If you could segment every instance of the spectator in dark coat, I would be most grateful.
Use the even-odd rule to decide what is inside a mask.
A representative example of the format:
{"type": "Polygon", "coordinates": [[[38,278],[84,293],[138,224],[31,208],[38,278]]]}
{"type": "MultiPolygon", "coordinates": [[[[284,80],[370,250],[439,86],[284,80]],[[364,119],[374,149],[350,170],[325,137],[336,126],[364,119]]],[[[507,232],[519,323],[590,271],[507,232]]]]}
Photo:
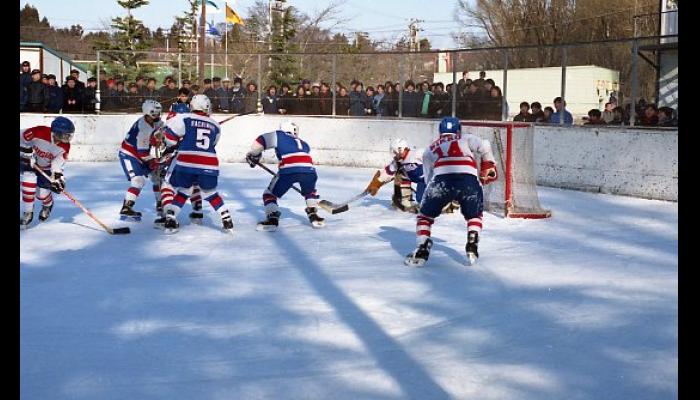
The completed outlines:
{"type": "Polygon", "coordinates": [[[80,71],[76,69],[72,69],[70,73],[70,75],[74,78],[75,78],[76,87],[82,96],[84,92],[85,88],[85,84],[79,79],[80,71]]]}
{"type": "Polygon", "coordinates": [[[658,110],[655,104],[646,104],[644,110],[643,114],[639,121],[639,125],[644,126],[658,126],[659,121],[658,114],[658,110]]]}
{"type": "Polygon", "coordinates": [[[51,74],[48,77],[48,81],[49,101],[47,107],[47,112],[52,113],[59,113],[63,106],[63,92],[62,88],[57,85],[56,79],[55,75],[51,74]]]}
{"type": "Polygon", "coordinates": [[[246,85],[246,93],[244,99],[244,112],[248,113],[257,112],[257,107],[258,97],[257,84],[251,81],[246,85]]]}
{"type": "Polygon", "coordinates": [[[116,85],[115,102],[116,109],[119,111],[127,111],[129,106],[128,97],[128,92],[123,81],[118,81],[116,85]]]}
{"type": "Polygon", "coordinates": [[[383,108],[385,111],[381,114],[384,116],[393,117],[397,115],[398,109],[398,94],[395,89],[394,85],[391,81],[387,81],[384,85],[385,90],[385,94],[381,101],[380,108],[383,108]]]}
{"type": "Polygon", "coordinates": [[[283,83],[281,87],[280,92],[278,95],[278,99],[277,104],[279,114],[288,114],[288,110],[290,98],[292,97],[292,93],[290,91],[290,87],[287,83],[283,83]]]}
{"type": "Polygon", "coordinates": [[[62,109],[63,109],[63,113],[82,113],[82,97],[81,92],[77,89],[76,84],[75,77],[69,76],[62,88],[63,92],[64,101],[62,109]]]}
{"type": "Polygon", "coordinates": [[[169,78],[166,82],[166,87],[162,88],[159,94],[160,101],[163,110],[169,110],[172,104],[177,101],[178,93],[178,89],[175,80],[169,78]]]}
{"type": "Polygon", "coordinates": [[[296,96],[293,97],[288,104],[288,108],[287,110],[288,114],[297,115],[310,115],[310,96],[306,97],[306,91],[303,85],[299,85],[296,90],[296,96]]]}
{"type": "Polygon", "coordinates": [[[463,117],[466,119],[483,119],[484,101],[479,90],[479,86],[473,81],[469,86],[467,91],[464,96],[464,101],[462,104],[464,108],[463,111],[463,117]]]}
{"type": "Polygon", "coordinates": [[[537,102],[533,102],[531,105],[531,108],[532,122],[538,122],[536,123],[543,122],[544,120],[544,113],[542,109],[541,103],[537,102]]]}
{"type": "Polygon", "coordinates": [[[602,118],[602,114],[600,110],[596,109],[591,109],[588,113],[588,118],[587,122],[584,123],[584,125],[604,125],[606,124],[604,120],[602,118]]]}
{"type": "Polygon", "coordinates": [[[320,100],[320,87],[317,85],[312,85],[311,90],[310,97],[308,94],[306,95],[310,98],[309,103],[310,101],[309,111],[310,115],[321,115],[320,100]]]}
{"type": "Polygon", "coordinates": [[[49,92],[47,86],[41,82],[41,72],[36,69],[31,72],[32,82],[27,87],[27,112],[44,112],[49,102],[49,92]]]}
{"type": "Polygon", "coordinates": [[[27,92],[27,87],[32,81],[30,66],[30,64],[27,60],[21,63],[19,82],[20,82],[20,112],[25,111],[28,97],[27,92]]]}
{"type": "Polygon", "coordinates": [[[434,90],[430,105],[429,114],[430,118],[440,118],[451,115],[451,104],[449,94],[443,90],[444,86],[443,83],[439,82],[434,85],[434,90]]]}
{"type": "Polygon", "coordinates": [[[376,112],[374,112],[373,103],[375,95],[374,87],[370,86],[369,85],[365,91],[366,96],[365,105],[365,115],[369,116],[372,115],[376,115],[376,112]]]}
{"type": "Polygon", "coordinates": [[[403,93],[402,104],[402,117],[418,117],[421,109],[422,97],[419,93],[415,91],[415,85],[412,80],[408,80],[405,85],[405,92],[403,93]]]}
{"type": "Polygon", "coordinates": [[[355,85],[355,89],[349,93],[350,111],[350,116],[366,116],[366,103],[367,97],[364,91],[363,84],[359,82],[353,82],[355,85]]]}
{"type": "Polygon", "coordinates": [[[146,92],[146,81],[144,77],[140,76],[139,75],[136,79],[135,83],[137,87],[137,91],[138,95],[142,98],[145,98],[146,92]]]}
{"type": "Polygon", "coordinates": [[[143,101],[142,97],[138,94],[138,87],[135,83],[131,83],[127,94],[126,103],[126,107],[127,111],[132,112],[140,112],[143,101]]]}
{"type": "Polygon", "coordinates": [[[372,99],[372,114],[379,116],[386,116],[386,103],[384,100],[386,93],[383,85],[378,83],[376,92],[372,99]]]}
{"type": "Polygon", "coordinates": [[[321,115],[332,115],[332,105],[333,95],[328,84],[324,82],[321,83],[320,91],[318,95],[319,107],[319,111],[321,115]]]}
{"type": "Polygon", "coordinates": [[[528,102],[521,102],[519,106],[520,110],[519,114],[516,115],[513,119],[513,121],[518,122],[534,122],[534,120],[533,115],[529,112],[530,108],[530,106],[528,102]]]}
{"type": "Polygon", "coordinates": [[[147,81],[146,88],[144,92],[144,99],[149,99],[158,101],[160,97],[160,95],[157,89],[156,88],[156,80],[153,78],[149,78],[147,81]]]}
{"type": "Polygon", "coordinates": [[[678,125],[674,113],[675,115],[674,109],[670,107],[665,106],[659,108],[658,112],[659,121],[658,125],[665,127],[674,127],[678,125]]]}
{"type": "Polygon", "coordinates": [[[551,117],[554,113],[554,109],[551,107],[548,106],[543,109],[543,120],[540,122],[547,123],[551,123],[551,117]]]}
{"type": "MultiPolygon", "coordinates": [[[[213,80],[208,78],[204,79],[203,94],[207,96],[210,99],[212,112],[218,112],[220,105],[217,94],[216,90],[213,86],[213,80]]],[[[215,79],[220,82],[220,78],[216,77],[215,79]]]]}
{"type": "Polygon", "coordinates": [[[350,105],[350,99],[346,88],[341,86],[336,97],[336,115],[340,115],[347,116],[349,115],[350,105]]]}
{"type": "Polygon", "coordinates": [[[278,114],[278,104],[277,89],[275,85],[270,85],[267,90],[266,94],[262,100],[263,113],[268,114],[278,114]]]}
{"type": "Polygon", "coordinates": [[[219,111],[224,112],[228,112],[229,110],[230,80],[229,78],[222,79],[223,86],[218,82],[216,77],[213,81],[215,91],[218,102],[219,107],[219,111]]]}
{"type": "Polygon", "coordinates": [[[83,96],[83,109],[85,113],[94,113],[96,109],[96,93],[97,83],[96,78],[92,77],[87,80],[87,84],[83,96]]]}
{"type": "Polygon", "coordinates": [[[229,109],[231,113],[239,114],[243,113],[245,109],[245,105],[244,100],[246,91],[242,84],[242,80],[239,76],[234,79],[231,98],[229,104],[229,109]]]}

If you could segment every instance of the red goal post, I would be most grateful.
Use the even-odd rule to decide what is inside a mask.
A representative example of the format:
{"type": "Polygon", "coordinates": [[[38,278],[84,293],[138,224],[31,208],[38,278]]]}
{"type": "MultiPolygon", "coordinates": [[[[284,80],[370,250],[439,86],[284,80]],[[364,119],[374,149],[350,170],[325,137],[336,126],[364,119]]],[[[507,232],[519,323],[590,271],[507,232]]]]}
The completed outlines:
{"type": "Polygon", "coordinates": [[[534,163],[534,124],[522,122],[462,120],[462,132],[474,134],[489,142],[496,161],[496,166],[500,174],[496,181],[484,187],[484,203],[486,210],[494,212],[502,212],[506,218],[522,218],[535,219],[552,217],[551,211],[541,207],[537,190],[534,163]]]}

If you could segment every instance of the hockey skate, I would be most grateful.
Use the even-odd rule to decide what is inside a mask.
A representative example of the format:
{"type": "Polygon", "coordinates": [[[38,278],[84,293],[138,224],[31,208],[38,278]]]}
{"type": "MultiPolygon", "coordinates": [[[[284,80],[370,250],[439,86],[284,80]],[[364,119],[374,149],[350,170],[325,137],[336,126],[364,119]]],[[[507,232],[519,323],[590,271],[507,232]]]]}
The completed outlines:
{"type": "Polygon", "coordinates": [[[48,219],[50,215],[52,210],[53,204],[52,204],[48,206],[42,206],[42,208],[39,215],[39,221],[43,222],[47,220],[48,219]]]}
{"type": "Polygon", "coordinates": [[[165,216],[161,216],[154,220],[154,228],[157,229],[164,229],[166,220],[165,216]]]}
{"type": "Polygon", "coordinates": [[[202,225],[204,216],[202,210],[201,203],[197,203],[199,204],[193,204],[193,210],[189,215],[190,220],[192,224],[202,225]]]}
{"type": "Polygon", "coordinates": [[[310,222],[313,228],[321,228],[325,226],[325,219],[318,216],[317,212],[317,208],[313,207],[310,207],[305,209],[306,212],[310,222]]]}
{"type": "Polygon", "coordinates": [[[259,222],[256,229],[259,231],[276,231],[279,224],[279,219],[282,214],[278,211],[267,214],[266,220],[259,222]]]}
{"type": "Polygon", "coordinates": [[[472,231],[468,233],[468,240],[466,246],[467,261],[467,265],[470,266],[475,265],[479,256],[478,253],[478,246],[479,236],[478,232],[472,231]]]}
{"type": "Polygon", "coordinates": [[[20,229],[28,229],[33,219],[33,213],[34,212],[30,211],[29,212],[25,212],[20,220],[20,229]]]}
{"type": "Polygon", "coordinates": [[[173,234],[178,232],[179,230],[179,224],[173,212],[169,210],[166,214],[166,219],[164,225],[164,233],[167,234],[173,234]]]}
{"type": "Polygon", "coordinates": [[[142,217],[141,213],[133,210],[133,205],[134,207],[135,202],[131,200],[124,200],[123,206],[120,212],[120,220],[125,221],[133,221],[140,222],[142,217]]]}
{"type": "Polygon", "coordinates": [[[430,251],[432,247],[432,241],[429,237],[424,243],[419,246],[411,253],[406,256],[404,263],[406,266],[422,267],[428,259],[430,251]]]}
{"type": "Polygon", "coordinates": [[[233,222],[229,212],[228,211],[224,211],[221,216],[222,220],[222,223],[224,232],[229,233],[233,233],[233,222]]]}

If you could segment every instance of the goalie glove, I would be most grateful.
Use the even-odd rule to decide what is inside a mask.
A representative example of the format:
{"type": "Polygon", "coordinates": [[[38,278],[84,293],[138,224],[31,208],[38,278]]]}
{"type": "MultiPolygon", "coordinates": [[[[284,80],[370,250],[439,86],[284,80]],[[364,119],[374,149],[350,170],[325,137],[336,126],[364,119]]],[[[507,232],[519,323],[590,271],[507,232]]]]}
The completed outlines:
{"type": "Polygon", "coordinates": [[[35,160],[34,156],[33,149],[32,147],[24,147],[20,146],[20,162],[30,169],[33,169],[35,164],[35,160]]]}
{"type": "Polygon", "coordinates": [[[253,168],[259,163],[261,158],[262,158],[262,153],[256,155],[252,153],[247,153],[246,156],[246,160],[249,164],[251,168],[253,168]]]}
{"type": "Polygon", "coordinates": [[[385,182],[382,182],[379,178],[382,172],[378,171],[377,170],[374,176],[368,186],[366,190],[373,196],[374,196],[378,193],[379,188],[385,184],[385,182]]]}
{"type": "Polygon", "coordinates": [[[54,172],[52,176],[52,181],[50,185],[50,189],[55,193],[61,193],[65,188],[65,178],[64,178],[62,173],[58,172],[54,172]]]}
{"type": "Polygon", "coordinates": [[[482,161],[480,168],[480,174],[479,178],[482,184],[486,185],[498,179],[498,174],[496,168],[495,163],[491,161],[482,161]]]}

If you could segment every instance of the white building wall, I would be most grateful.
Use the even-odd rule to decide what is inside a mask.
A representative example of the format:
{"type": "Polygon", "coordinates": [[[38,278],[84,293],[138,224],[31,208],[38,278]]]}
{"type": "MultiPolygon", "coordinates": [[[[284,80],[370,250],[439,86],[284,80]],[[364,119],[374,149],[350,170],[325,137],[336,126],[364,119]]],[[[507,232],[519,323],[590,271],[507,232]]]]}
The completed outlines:
{"type": "Polygon", "coordinates": [[[24,61],[29,61],[31,69],[40,69],[40,53],[41,49],[37,48],[20,48],[19,61],[18,65],[24,61]]]}
{"type": "MultiPolygon", "coordinates": [[[[599,128],[575,127],[570,128],[548,127],[535,127],[535,171],[538,184],[549,186],[677,201],[678,191],[678,131],[633,129],[618,127],[599,128]]],[[[376,119],[291,117],[300,127],[300,134],[310,144],[314,161],[319,164],[380,168],[390,161],[389,144],[392,137],[403,137],[419,148],[427,145],[438,136],[436,121],[416,120],[386,120],[376,119]]],[[[122,138],[139,115],[70,115],[77,127],[69,159],[77,161],[117,161],[117,154],[122,138]]],[[[217,148],[221,162],[242,162],[254,139],[261,133],[275,129],[284,117],[257,115],[236,118],[222,125],[222,136],[217,148]]],[[[41,124],[48,125],[55,116],[32,114],[20,114],[20,126],[25,128],[41,124]]],[[[275,163],[274,155],[267,151],[264,162],[275,163]]],[[[223,120],[228,115],[214,115],[215,120],[223,120]]]]}

